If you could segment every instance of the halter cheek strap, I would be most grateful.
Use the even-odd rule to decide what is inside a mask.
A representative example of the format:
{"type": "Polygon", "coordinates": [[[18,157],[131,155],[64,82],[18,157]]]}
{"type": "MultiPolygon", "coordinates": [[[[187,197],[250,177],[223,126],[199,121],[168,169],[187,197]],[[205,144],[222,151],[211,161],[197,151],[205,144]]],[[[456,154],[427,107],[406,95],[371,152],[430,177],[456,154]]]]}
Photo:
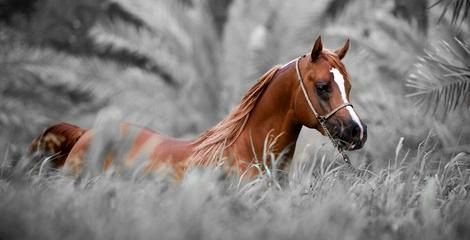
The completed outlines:
{"type": "Polygon", "coordinates": [[[333,116],[337,112],[343,108],[350,106],[352,107],[352,104],[347,102],[343,103],[325,115],[320,115],[316,110],[313,105],[306,89],[304,83],[302,76],[300,72],[299,64],[301,57],[296,59],[295,65],[297,76],[299,82],[306,101],[311,111],[319,122],[324,132],[329,138],[335,147],[341,155],[344,161],[348,164],[352,166],[348,156],[344,153],[343,149],[339,147],[337,140],[335,140],[326,126],[327,120],[333,116]]]}

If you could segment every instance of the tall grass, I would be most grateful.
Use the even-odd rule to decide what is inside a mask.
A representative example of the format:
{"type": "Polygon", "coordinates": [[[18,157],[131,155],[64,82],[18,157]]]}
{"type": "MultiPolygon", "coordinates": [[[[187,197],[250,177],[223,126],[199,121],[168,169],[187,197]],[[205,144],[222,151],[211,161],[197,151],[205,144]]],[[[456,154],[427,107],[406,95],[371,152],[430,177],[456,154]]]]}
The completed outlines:
{"type": "Polygon", "coordinates": [[[182,181],[177,183],[168,178],[157,175],[128,179],[116,173],[78,179],[63,177],[60,172],[51,174],[28,173],[19,165],[10,169],[4,161],[1,171],[0,192],[0,236],[5,239],[101,239],[118,238],[146,239],[150,238],[167,239],[197,238],[202,239],[286,239],[384,239],[467,239],[470,235],[469,229],[470,211],[468,189],[469,180],[468,155],[458,155],[435,170],[427,167],[431,147],[429,139],[420,144],[415,155],[408,157],[410,161],[403,159],[400,146],[396,146],[397,156],[387,167],[377,172],[369,172],[357,175],[335,163],[328,152],[307,153],[304,160],[292,168],[292,177],[282,182],[268,174],[249,181],[223,174],[220,168],[193,169],[187,173],[182,181]]]}

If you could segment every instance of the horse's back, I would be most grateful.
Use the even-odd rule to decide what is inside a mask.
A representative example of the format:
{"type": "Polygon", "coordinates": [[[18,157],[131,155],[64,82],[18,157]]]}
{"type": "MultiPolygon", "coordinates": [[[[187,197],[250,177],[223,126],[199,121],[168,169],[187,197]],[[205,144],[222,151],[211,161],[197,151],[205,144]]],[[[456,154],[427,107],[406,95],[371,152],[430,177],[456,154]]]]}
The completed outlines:
{"type": "Polygon", "coordinates": [[[92,129],[85,132],[72,148],[65,162],[65,168],[68,173],[75,175],[81,172],[86,160],[87,162],[99,162],[104,170],[113,165],[128,168],[143,168],[147,170],[154,170],[160,168],[164,165],[169,166],[174,169],[180,168],[181,162],[189,156],[189,141],[178,140],[158,133],[149,129],[140,127],[127,123],[122,123],[118,126],[104,129],[92,129]]]}

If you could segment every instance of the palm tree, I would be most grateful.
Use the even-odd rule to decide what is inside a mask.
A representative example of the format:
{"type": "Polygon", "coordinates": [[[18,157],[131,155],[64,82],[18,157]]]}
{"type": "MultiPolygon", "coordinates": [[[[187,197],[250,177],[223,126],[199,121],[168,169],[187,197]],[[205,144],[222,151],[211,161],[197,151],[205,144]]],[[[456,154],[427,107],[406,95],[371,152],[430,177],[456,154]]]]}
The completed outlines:
{"type": "Polygon", "coordinates": [[[18,15],[26,17],[16,21],[4,18],[10,25],[24,33],[26,41],[35,46],[42,46],[51,47],[57,50],[78,56],[94,56],[126,65],[138,67],[161,76],[166,83],[172,86],[176,86],[177,82],[167,70],[158,65],[147,56],[133,52],[128,49],[120,49],[110,45],[98,45],[94,39],[89,34],[93,27],[98,23],[105,20],[122,22],[131,27],[144,31],[151,31],[151,27],[137,15],[125,8],[119,1],[105,0],[84,0],[80,1],[64,0],[37,0],[35,1],[26,1],[24,4],[20,5],[14,1],[9,1],[5,2],[7,9],[12,9],[8,16],[18,15]]]}
{"type": "MultiPolygon", "coordinates": [[[[192,128],[199,131],[216,116],[218,100],[218,39],[216,31],[212,26],[209,11],[202,0],[188,6],[181,1],[151,0],[128,1],[118,0],[48,0],[20,1],[33,4],[20,5],[14,0],[0,0],[0,48],[1,58],[0,63],[0,89],[2,96],[0,107],[0,126],[4,137],[13,136],[22,128],[21,137],[15,136],[16,142],[26,142],[44,126],[54,121],[73,119],[79,122],[78,116],[94,115],[98,109],[109,105],[121,107],[124,101],[147,106],[144,116],[172,118],[177,121],[153,121],[149,119],[140,124],[156,128],[146,122],[163,122],[160,129],[171,134],[182,134],[192,128]],[[110,91],[110,86],[131,95],[128,99],[110,91]],[[163,100],[171,101],[171,107],[163,106],[163,100]],[[194,112],[203,112],[199,118],[192,118],[194,112]],[[177,119],[178,114],[184,114],[191,117],[177,119]],[[4,9],[13,10],[8,13],[4,9]]],[[[147,119],[141,116],[132,119],[147,119]]],[[[129,104],[126,110],[133,110],[129,104]]]]}

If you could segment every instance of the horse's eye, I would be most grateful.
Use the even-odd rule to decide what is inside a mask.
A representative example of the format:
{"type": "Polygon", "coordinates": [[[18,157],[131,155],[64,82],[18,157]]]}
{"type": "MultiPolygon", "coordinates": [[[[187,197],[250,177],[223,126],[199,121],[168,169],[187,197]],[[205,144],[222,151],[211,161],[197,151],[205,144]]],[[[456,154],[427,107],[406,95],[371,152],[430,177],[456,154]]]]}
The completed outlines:
{"type": "Polygon", "coordinates": [[[316,84],[316,91],[319,96],[325,98],[329,97],[330,89],[329,84],[325,83],[318,83],[320,84],[316,84]]]}

